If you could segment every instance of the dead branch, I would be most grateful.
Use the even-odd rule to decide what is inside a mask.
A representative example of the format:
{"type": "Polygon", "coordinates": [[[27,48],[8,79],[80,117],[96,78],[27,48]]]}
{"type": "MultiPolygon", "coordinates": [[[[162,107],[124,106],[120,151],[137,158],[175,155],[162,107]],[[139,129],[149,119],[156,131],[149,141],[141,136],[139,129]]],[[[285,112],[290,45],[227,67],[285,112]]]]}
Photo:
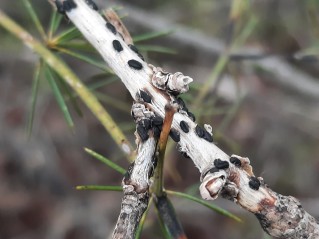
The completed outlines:
{"type": "Polygon", "coordinates": [[[215,199],[219,194],[236,202],[241,206],[256,215],[264,230],[273,236],[280,238],[309,238],[314,239],[319,237],[319,226],[314,218],[306,213],[295,198],[282,196],[267,188],[261,179],[254,176],[248,159],[237,156],[230,157],[224,152],[212,143],[211,127],[203,128],[196,124],[193,115],[176,95],[186,91],[190,78],[178,72],[173,74],[168,73],[159,68],[150,66],[133,50],[126,44],[114,26],[105,20],[93,9],[83,0],[67,0],[65,5],[70,7],[64,10],[69,18],[82,33],[87,40],[94,46],[126,86],[135,101],[144,101],[145,105],[158,116],[164,117],[164,107],[172,102],[179,103],[179,110],[175,113],[172,125],[175,134],[170,136],[178,142],[179,150],[190,157],[202,175],[202,183],[200,189],[202,196],[207,199],[215,199]]]}
{"type": "Polygon", "coordinates": [[[147,208],[150,194],[149,193],[150,179],[153,174],[153,170],[155,166],[154,158],[157,142],[157,137],[154,137],[154,133],[151,127],[151,121],[154,117],[154,113],[145,108],[146,107],[142,104],[135,103],[132,107],[132,114],[134,117],[137,124],[137,129],[136,133],[138,149],[137,150],[137,156],[134,162],[130,166],[122,182],[124,195],[122,200],[121,209],[112,237],[112,238],[117,239],[125,238],[126,239],[135,238],[135,234],[143,214],[147,208]]]}

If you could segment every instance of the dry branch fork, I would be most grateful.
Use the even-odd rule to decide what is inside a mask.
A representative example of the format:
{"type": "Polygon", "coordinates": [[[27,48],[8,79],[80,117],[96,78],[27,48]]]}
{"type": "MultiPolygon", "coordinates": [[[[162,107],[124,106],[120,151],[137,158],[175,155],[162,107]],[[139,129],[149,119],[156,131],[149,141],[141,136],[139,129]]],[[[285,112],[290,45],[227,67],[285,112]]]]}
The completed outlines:
{"type": "MultiPolygon", "coordinates": [[[[181,99],[175,96],[188,90],[188,84],[193,80],[179,72],[172,74],[168,73],[159,68],[147,64],[133,45],[128,45],[121,34],[113,24],[103,18],[97,11],[96,5],[90,0],[68,0],[64,1],[56,1],[59,12],[65,13],[68,17],[82,33],[87,40],[92,44],[122,81],[135,101],[143,102],[145,106],[157,116],[164,118],[164,106],[173,102],[179,104],[179,110],[174,116],[171,136],[178,144],[180,152],[190,157],[201,173],[201,182],[200,191],[203,198],[211,201],[220,195],[237,203],[242,207],[255,214],[263,229],[272,236],[279,238],[307,238],[312,239],[319,238],[319,226],[315,219],[302,208],[298,200],[290,196],[283,196],[270,190],[262,179],[254,176],[249,159],[234,155],[230,157],[215,145],[212,142],[210,127],[203,128],[197,125],[194,118],[181,99]]],[[[145,136],[145,142],[150,138],[145,136]]]]}

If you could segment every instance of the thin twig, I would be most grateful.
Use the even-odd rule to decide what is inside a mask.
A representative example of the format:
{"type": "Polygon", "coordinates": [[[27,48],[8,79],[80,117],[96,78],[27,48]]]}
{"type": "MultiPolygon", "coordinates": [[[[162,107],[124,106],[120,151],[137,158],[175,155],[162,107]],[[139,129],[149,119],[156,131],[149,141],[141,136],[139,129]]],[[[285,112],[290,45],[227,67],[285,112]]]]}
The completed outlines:
{"type": "Polygon", "coordinates": [[[123,179],[122,183],[124,195],[122,200],[121,209],[115,228],[113,232],[112,238],[117,239],[134,239],[136,233],[143,214],[147,208],[150,194],[149,193],[150,179],[153,174],[153,171],[156,164],[154,160],[153,161],[156,148],[157,140],[151,127],[150,129],[152,117],[154,119],[154,114],[146,109],[144,105],[136,103],[132,108],[132,113],[135,117],[137,125],[137,133],[136,133],[138,145],[137,156],[134,162],[130,166],[126,174],[123,179]],[[140,131],[140,127],[142,127],[142,132],[140,131]]]}
{"type": "Polygon", "coordinates": [[[153,193],[157,196],[159,197],[163,195],[163,184],[164,176],[163,178],[164,160],[165,154],[168,137],[170,132],[174,114],[175,114],[176,110],[173,106],[167,105],[165,108],[165,116],[162,129],[159,140],[158,147],[158,155],[156,155],[157,159],[157,166],[154,175],[154,183],[152,189],[153,193]]]}

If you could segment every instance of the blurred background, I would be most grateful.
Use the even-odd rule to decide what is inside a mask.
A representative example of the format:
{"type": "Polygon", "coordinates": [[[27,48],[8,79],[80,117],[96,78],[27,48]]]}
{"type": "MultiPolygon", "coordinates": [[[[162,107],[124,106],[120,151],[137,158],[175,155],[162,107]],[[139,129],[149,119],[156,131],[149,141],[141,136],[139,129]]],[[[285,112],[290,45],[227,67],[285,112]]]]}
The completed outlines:
{"type": "MultiPolygon", "coordinates": [[[[318,218],[319,214],[319,57],[319,0],[220,1],[216,0],[168,1],[95,1],[100,8],[115,7],[148,62],[172,72],[180,71],[194,79],[189,92],[182,96],[191,111],[196,114],[199,124],[212,124],[216,144],[227,153],[249,157],[256,175],[263,177],[266,183],[276,192],[297,197],[308,212],[318,218]],[[203,96],[201,102],[194,102],[199,96],[203,96]]],[[[49,85],[44,75],[40,75],[31,136],[28,138],[28,120],[31,111],[32,85],[35,68],[39,60],[38,56],[12,35],[0,27],[0,238],[13,239],[60,239],[104,238],[112,232],[120,209],[121,192],[98,191],[77,191],[74,186],[87,184],[108,185],[120,185],[122,176],[86,153],[82,148],[89,147],[127,169],[128,163],[124,155],[88,108],[73,94],[77,107],[73,106],[71,100],[66,101],[75,126],[71,130],[66,122],[49,85]],[[78,114],[77,106],[83,115],[78,114]]],[[[238,206],[223,199],[217,199],[213,203],[239,216],[244,222],[240,223],[192,202],[172,197],[173,205],[189,238],[240,239],[262,239],[271,238],[264,233],[255,217],[238,206]]],[[[133,144],[135,126],[130,116],[131,97],[119,79],[106,73],[102,70],[75,57],[55,51],[97,96],[133,144]]],[[[191,160],[182,157],[171,141],[166,162],[166,188],[198,196],[199,174],[191,160]]],[[[35,37],[40,37],[23,3],[19,1],[0,1],[0,8],[35,37]]],[[[150,211],[141,238],[163,238],[155,213],[150,211]]],[[[49,26],[52,8],[46,1],[30,0],[45,29],[49,26]]],[[[103,64],[101,59],[92,50],[72,49],[103,64]]],[[[67,19],[63,19],[56,34],[73,26],[67,19]]]]}

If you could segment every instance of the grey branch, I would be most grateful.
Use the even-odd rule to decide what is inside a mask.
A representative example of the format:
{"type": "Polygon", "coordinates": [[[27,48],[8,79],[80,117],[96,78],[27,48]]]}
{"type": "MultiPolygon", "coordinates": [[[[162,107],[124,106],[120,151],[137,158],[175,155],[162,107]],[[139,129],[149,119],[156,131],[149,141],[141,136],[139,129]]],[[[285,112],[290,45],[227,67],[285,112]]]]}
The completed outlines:
{"type": "MultiPolygon", "coordinates": [[[[180,106],[179,110],[174,116],[172,127],[178,137],[174,137],[178,142],[179,150],[189,156],[202,175],[202,184],[200,190],[203,197],[207,199],[214,199],[220,194],[227,198],[235,201],[242,207],[256,215],[262,226],[269,234],[279,238],[313,238],[319,238],[319,226],[313,217],[304,211],[297,200],[291,197],[285,197],[273,192],[259,179],[254,176],[248,159],[237,156],[231,158],[224,152],[212,143],[212,134],[193,122],[194,118],[182,101],[175,97],[176,92],[163,91],[153,86],[151,80],[156,71],[140,58],[141,56],[124,42],[120,34],[93,9],[88,6],[85,0],[73,0],[76,6],[66,11],[68,17],[82,33],[87,40],[94,46],[113,70],[120,78],[130,93],[134,100],[139,101],[144,100],[145,105],[158,116],[164,117],[164,108],[167,103],[178,102],[180,106]]],[[[133,210],[133,204],[139,204],[135,195],[132,200],[122,205],[133,210]]],[[[129,191],[136,193],[132,187],[129,191]]],[[[186,77],[186,82],[190,79],[186,77]]]]}
{"type": "MultiPolygon", "coordinates": [[[[122,200],[121,209],[112,237],[113,239],[131,239],[135,238],[136,231],[140,222],[142,216],[148,206],[150,178],[152,174],[155,162],[153,161],[157,143],[157,139],[154,138],[151,129],[146,132],[148,139],[143,141],[137,132],[137,142],[138,146],[137,151],[137,156],[134,162],[130,166],[122,182],[124,195],[122,200]]],[[[154,113],[146,109],[144,105],[140,104],[134,104],[132,108],[132,113],[135,117],[137,125],[141,125],[146,120],[150,120],[150,118],[154,116],[154,113]]]]}

